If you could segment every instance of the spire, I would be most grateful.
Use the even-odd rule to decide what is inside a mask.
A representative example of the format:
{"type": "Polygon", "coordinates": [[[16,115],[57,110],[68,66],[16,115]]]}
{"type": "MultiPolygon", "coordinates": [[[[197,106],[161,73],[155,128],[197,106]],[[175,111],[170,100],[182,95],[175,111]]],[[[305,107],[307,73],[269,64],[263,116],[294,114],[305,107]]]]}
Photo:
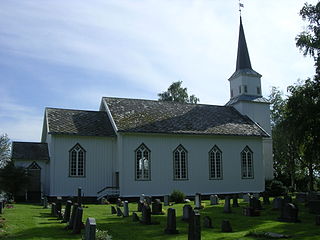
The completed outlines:
{"type": "Polygon", "coordinates": [[[243,69],[252,69],[250,59],[248,50],[247,46],[244,32],[242,23],[242,19],[240,15],[240,21],[239,34],[238,45],[237,60],[236,67],[236,71],[243,69]]]}

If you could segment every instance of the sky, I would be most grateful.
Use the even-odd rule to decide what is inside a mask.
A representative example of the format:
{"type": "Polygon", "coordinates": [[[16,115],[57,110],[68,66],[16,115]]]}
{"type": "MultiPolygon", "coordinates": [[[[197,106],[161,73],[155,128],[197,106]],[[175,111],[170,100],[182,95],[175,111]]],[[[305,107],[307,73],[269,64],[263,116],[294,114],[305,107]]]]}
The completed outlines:
{"type": "MultiPolygon", "coordinates": [[[[0,11],[0,134],[6,133],[12,141],[40,141],[45,107],[91,110],[98,110],[102,96],[149,99],[158,99],[157,94],[166,90],[171,83],[179,80],[183,81],[183,87],[187,87],[189,94],[196,94],[202,104],[224,105],[229,99],[229,78],[235,70],[239,24],[239,0],[67,0],[2,0],[0,11]]],[[[276,86],[285,93],[288,86],[293,84],[299,79],[305,79],[314,75],[314,61],[309,57],[304,57],[295,44],[295,37],[305,29],[306,24],[298,14],[306,0],[243,0],[242,18],[252,66],[254,70],[262,74],[262,91],[264,96],[269,96],[272,86],[276,86]]],[[[307,1],[314,4],[316,0],[307,1]]]]}

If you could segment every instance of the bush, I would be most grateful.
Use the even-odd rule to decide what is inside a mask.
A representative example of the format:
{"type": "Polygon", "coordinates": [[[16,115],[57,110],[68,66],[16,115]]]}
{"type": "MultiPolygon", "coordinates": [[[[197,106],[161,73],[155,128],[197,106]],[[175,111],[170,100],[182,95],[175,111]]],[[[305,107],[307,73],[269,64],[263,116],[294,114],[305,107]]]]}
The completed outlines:
{"type": "MultiPolygon", "coordinates": [[[[108,234],[108,231],[104,230],[106,231],[102,230],[96,229],[96,240],[112,240],[112,236],[108,234]]],[[[83,236],[82,234],[82,240],[86,239],[85,238],[84,234],[83,236]]]]}
{"type": "Polygon", "coordinates": [[[275,197],[282,195],[283,195],[287,192],[287,188],[285,187],[281,181],[275,180],[271,180],[273,181],[266,182],[266,191],[270,196],[275,197]]]}
{"type": "Polygon", "coordinates": [[[170,200],[173,202],[178,203],[183,203],[185,199],[185,194],[182,192],[178,190],[174,190],[171,194],[170,196],[170,200]]]}

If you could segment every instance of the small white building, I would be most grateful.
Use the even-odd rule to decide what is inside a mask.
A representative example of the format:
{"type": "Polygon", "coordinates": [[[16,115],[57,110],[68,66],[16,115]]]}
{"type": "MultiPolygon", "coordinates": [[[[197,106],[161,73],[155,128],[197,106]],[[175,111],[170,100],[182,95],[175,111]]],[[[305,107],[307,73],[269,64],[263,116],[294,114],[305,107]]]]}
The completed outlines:
{"type": "Polygon", "coordinates": [[[12,157],[16,165],[37,171],[39,184],[36,184],[39,194],[50,196],[75,196],[78,187],[82,188],[85,197],[97,197],[107,195],[118,195],[124,197],[135,197],[143,194],[157,196],[169,194],[174,190],[179,190],[188,195],[194,195],[197,191],[206,194],[220,194],[264,191],[265,179],[273,178],[272,161],[272,146],[269,104],[261,94],[261,75],[252,69],[242,24],[240,17],[240,27],[236,71],[230,78],[230,101],[224,106],[197,104],[188,104],[136,99],[102,97],[99,111],[90,111],[49,108],[45,110],[41,143],[31,143],[13,142],[12,157]]]}

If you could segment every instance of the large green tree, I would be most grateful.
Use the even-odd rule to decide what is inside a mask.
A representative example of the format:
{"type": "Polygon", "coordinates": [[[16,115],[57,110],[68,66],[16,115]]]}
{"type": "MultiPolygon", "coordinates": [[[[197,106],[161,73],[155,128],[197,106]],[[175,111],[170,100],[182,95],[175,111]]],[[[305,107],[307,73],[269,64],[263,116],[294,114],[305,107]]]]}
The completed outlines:
{"type": "Polygon", "coordinates": [[[0,168],[3,168],[7,163],[10,159],[10,149],[11,143],[10,145],[10,140],[7,135],[8,134],[4,134],[0,135],[0,168]]]}
{"type": "Polygon", "coordinates": [[[159,99],[157,100],[162,101],[167,101],[185,103],[192,103],[196,104],[201,100],[194,95],[188,95],[187,88],[183,88],[182,85],[182,81],[176,81],[178,82],[173,82],[166,91],[158,94],[159,99]]]}

